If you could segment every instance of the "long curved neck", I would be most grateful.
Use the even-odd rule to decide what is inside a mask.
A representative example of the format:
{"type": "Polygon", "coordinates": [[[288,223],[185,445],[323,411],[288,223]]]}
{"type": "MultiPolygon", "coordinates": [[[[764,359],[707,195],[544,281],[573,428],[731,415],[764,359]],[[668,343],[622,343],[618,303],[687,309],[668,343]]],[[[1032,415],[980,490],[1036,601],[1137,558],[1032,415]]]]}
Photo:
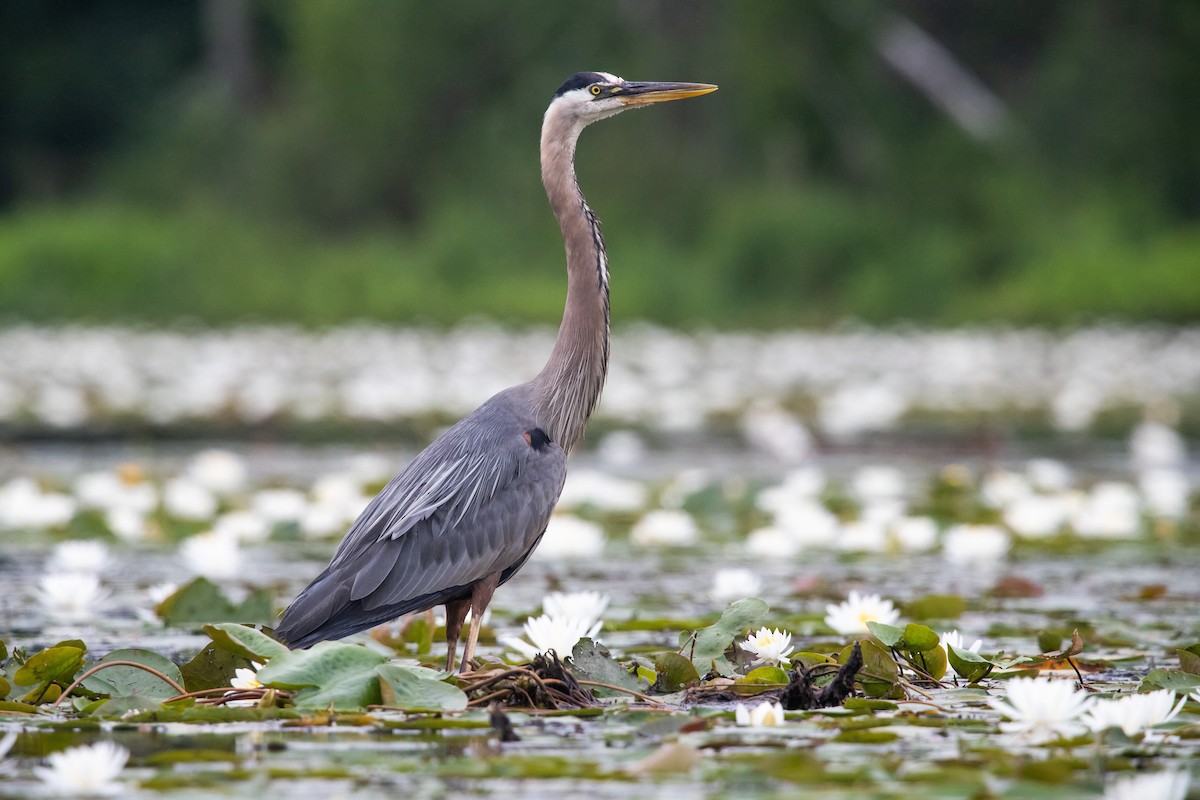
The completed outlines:
{"type": "Polygon", "coordinates": [[[581,438],[588,419],[597,404],[608,370],[610,313],[607,261],[599,221],[586,203],[577,181],[574,166],[575,143],[583,126],[552,105],[544,120],[541,139],[541,162],[542,180],[565,243],[568,279],[567,297],[562,322],[551,354],[545,366],[533,382],[537,412],[551,438],[569,452],[581,438]]]}

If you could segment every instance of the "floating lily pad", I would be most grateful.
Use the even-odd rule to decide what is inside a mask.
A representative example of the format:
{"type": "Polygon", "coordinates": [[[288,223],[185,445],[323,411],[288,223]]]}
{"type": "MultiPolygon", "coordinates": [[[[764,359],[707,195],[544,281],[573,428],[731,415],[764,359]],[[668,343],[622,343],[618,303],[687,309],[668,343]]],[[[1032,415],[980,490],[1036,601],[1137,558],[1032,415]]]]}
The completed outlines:
{"type": "Polygon", "coordinates": [[[905,609],[907,616],[918,619],[929,620],[958,618],[966,610],[966,600],[959,595],[929,594],[916,599],[906,604],[905,609]]]}
{"type": "Polygon", "coordinates": [[[441,679],[441,673],[427,668],[394,663],[389,663],[375,667],[376,672],[382,680],[381,689],[382,703],[390,707],[396,707],[411,711],[458,711],[467,708],[468,698],[463,691],[441,679]]]}
{"type": "Polygon", "coordinates": [[[158,615],[169,626],[186,626],[195,624],[228,622],[241,623],[269,623],[273,620],[271,591],[264,589],[254,591],[239,604],[235,604],[227,598],[218,586],[203,577],[197,577],[181,587],[160,603],[156,609],[158,615]]]}
{"type": "Polygon", "coordinates": [[[265,685],[297,691],[293,698],[299,708],[333,708],[337,710],[354,710],[382,702],[379,676],[375,668],[387,662],[385,657],[362,646],[335,642],[322,642],[305,651],[292,651],[276,656],[258,672],[258,680],[265,685]]]}
{"type": "Polygon", "coordinates": [[[756,668],[737,680],[737,684],[746,686],[763,685],[786,685],[789,681],[788,673],[783,669],[775,666],[763,666],[756,668]]]}
{"type": "Polygon", "coordinates": [[[237,668],[251,668],[251,659],[218,646],[216,642],[210,642],[188,662],[180,667],[184,685],[188,692],[193,692],[229,686],[231,680],[236,674],[237,668]]]}
{"type": "MultiPolygon", "coordinates": [[[[616,686],[639,692],[645,689],[636,677],[610,655],[606,648],[590,639],[584,638],[577,643],[572,653],[572,664],[571,669],[577,678],[616,686]]],[[[588,686],[596,697],[611,697],[630,696],[625,693],[603,687],[588,686]]]]}
{"type": "Polygon", "coordinates": [[[947,644],[947,653],[949,662],[955,673],[969,682],[974,683],[989,673],[993,668],[992,662],[976,653],[966,649],[959,649],[947,644]]]}
{"type": "Polygon", "coordinates": [[[248,659],[265,662],[277,656],[284,655],[290,652],[286,646],[256,629],[237,623],[206,624],[203,628],[204,632],[220,647],[248,659]]]}
{"type": "Polygon", "coordinates": [[[1183,649],[1180,649],[1176,651],[1180,661],[1180,666],[1181,670],[1187,673],[1200,676],[1200,644],[1196,644],[1183,649]]]}
{"type": "Polygon", "coordinates": [[[875,636],[878,640],[888,647],[896,647],[904,636],[904,630],[898,627],[875,621],[868,621],[866,625],[871,634],[875,636]]]}
{"type": "Polygon", "coordinates": [[[89,714],[96,717],[110,719],[125,719],[136,713],[159,712],[162,708],[161,704],[152,698],[142,695],[130,694],[122,696],[117,696],[88,706],[89,714]]]}
{"type": "Polygon", "coordinates": [[[733,674],[732,666],[724,656],[736,638],[749,629],[761,624],[769,611],[768,605],[758,598],[747,598],[730,604],[717,622],[694,633],[694,639],[685,644],[685,653],[689,655],[698,674],[703,675],[713,671],[723,675],[733,674]]]}
{"type": "Polygon", "coordinates": [[[659,693],[669,694],[697,684],[700,678],[692,661],[673,651],[658,653],[655,659],[655,669],[657,673],[657,677],[653,690],[659,693]]]}
{"type": "Polygon", "coordinates": [[[45,649],[31,656],[13,675],[13,681],[20,686],[41,686],[49,682],[69,683],[82,666],[85,648],[69,645],[60,645],[45,649]]]}
{"type": "MultiPolygon", "coordinates": [[[[117,664],[98,671],[83,681],[82,686],[89,691],[114,697],[138,696],[149,698],[166,699],[180,694],[178,689],[151,672],[136,667],[117,664]]],[[[151,651],[139,649],[120,649],[107,654],[95,666],[121,661],[143,664],[159,672],[179,684],[183,685],[183,677],[177,665],[165,657],[151,651]]]]}
{"type": "Polygon", "coordinates": [[[1158,689],[1167,689],[1181,693],[1188,693],[1200,687],[1200,675],[1194,675],[1181,670],[1169,669],[1156,669],[1144,676],[1139,687],[1139,691],[1152,691],[1158,689]]]}

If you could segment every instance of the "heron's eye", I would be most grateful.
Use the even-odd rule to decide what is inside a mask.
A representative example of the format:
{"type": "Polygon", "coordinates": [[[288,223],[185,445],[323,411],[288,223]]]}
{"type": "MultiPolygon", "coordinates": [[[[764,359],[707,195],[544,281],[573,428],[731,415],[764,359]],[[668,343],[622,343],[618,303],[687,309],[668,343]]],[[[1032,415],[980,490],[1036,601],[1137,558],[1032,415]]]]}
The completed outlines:
{"type": "Polygon", "coordinates": [[[600,85],[593,85],[590,87],[590,91],[593,96],[598,96],[602,93],[602,89],[600,85]]]}

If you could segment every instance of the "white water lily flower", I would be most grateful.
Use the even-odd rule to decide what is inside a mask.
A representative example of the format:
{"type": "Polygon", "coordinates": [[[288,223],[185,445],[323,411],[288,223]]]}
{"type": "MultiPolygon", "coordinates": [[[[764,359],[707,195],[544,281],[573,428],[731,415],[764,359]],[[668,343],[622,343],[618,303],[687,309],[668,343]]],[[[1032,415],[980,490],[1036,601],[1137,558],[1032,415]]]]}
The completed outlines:
{"type": "Polygon", "coordinates": [[[693,544],[698,536],[698,527],[690,514],[682,510],[666,509],[658,509],[647,513],[634,525],[630,533],[630,539],[634,544],[650,547],[660,547],[665,546],[684,547],[693,544]]]}
{"type": "Polygon", "coordinates": [[[94,618],[110,596],[109,592],[101,587],[99,576],[92,574],[68,573],[47,573],[40,578],[36,594],[48,614],[58,620],[69,622],[81,622],[94,618]]]}
{"type": "Polygon", "coordinates": [[[222,515],[214,522],[213,531],[218,534],[232,539],[237,542],[248,542],[255,543],[265,541],[269,536],[273,527],[273,523],[262,515],[253,511],[243,510],[230,512],[222,515]]]}
{"type": "Polygon", "coordinates": [[[66,525],[75,515],[77,508],[76,500],[68,495],[54,492],[43,492],[36,482],[29,478],[17,477],[0,487],[0,528],[17,529],[36,529],[57,528],[66,525]]]}
{"type": "Polygon", "coordinates": [[[56,572],[80,574],[99,574],[109,565],[110,557],[107,546],[99,540],[73,540],[59,543],[54,549],[48,567],[56,572]]]}
{"type": "Polygon", "coordinates": [[[1066,494],[1045,495],[1041,494],[1031,494],[1014,500],[1003,510],[1003,521],[1017,535],[1027,538],[1039,538],[1051,536],[1058,532],[1066,522],[1071,512],[1074,501],[1073,496],[1066,494]]]}
{"type": "Polygon", "coordinates": [[[83,507],[104,511],[121,508],[136,511],[144,515],[150,513],[158,503],[158,493],[153,485],[140,479],[140,470],[135,478],[117,471],[97,471],[83,474],[76,479],[73,486],[76,497],[83,507]]]}
{"type": "Polygon", "coordinates": [[[784,721],[784,712],[780,703],[776,702],[765,701],[750,710],[744,705],[739,703],[735,710],[736,725],[745,727],[766,727],[782,725],[784,721]]]}
{"type": "Polygon", "coordinates": [[[1110,784],[1104,793],[1104,800],[1184,800],[1188,792],[1191,774],[1185,769],[1158,772],[1119,777],[1110,784]]]}
{"type": "Polygon", "coordinates": [[[1133,486],[1125,482],[1107,481],[1095,485],[1072,515],[1071,524],[1081,537],[1110,539],[1136,537],[1140,531],[1141,525],[1140,497],[1133,486]]]}
{"type": "Polygon", "coordinates": [[[47,756],[48,767],[37,766],[32,769],[39,779],[54,793],[67,796],[89,796],[116,795],[128,789],[115,780],[123,769],[129,757],[129,751],[109,741],[102,741],[95,744],[70,748],[47,756]]]}
{"type": "Polygon", "coordinates": [[[267,522],[268,528],[278,523],[298,522],[303,516],[308,506],[308,499],[304,493],[294,489],[277,488],[260,490],[254,494],[251,502],[252,510],[267,522]]]}
{"type": "Polygon", "coordinates": [[[629,512],[638,511],[645,507],[647,499],[647,488],[640,482],[620,478],[596,471],[578,470],[568,474],[558,505],[565,509],[590,506],[605,512],[629,512]]]}
{"type": "Polygon", "coordinates": [[[897,467],[883,465],[869,465],[858,470],[853,477],[850,488],[853,495],[864,504],[880,501],[891,500],[903,497],[906,487],[904,475],[897,467]]]}
{"type": "Polygon", "coordinates": [[[846,601],[839,604],[831,604],[826,606],[827,613],[824,622],[838,634],[862,634],[869,633],[866,623],[871,621],[891,625],[899,619],[899,612],[890,600],[884,600],[877,594],[860,595],[857,591],[851,591],[846,601]]]}
{"type": "Polygon", "coordinates": [[[755,656],[754,664],[787,665],[791,662],[788,657],[794,648],[791,644],[792,637],[789,632],[763,627],[738,645],[741,649],[751,653],[755,656]]]}
{"type": "Polygon", "coordinates": [[[787,532],[778,527],[770,526],[753,530],[747,536],[745,545],[747,554],[764,559],[770,559],[791,558],[798,554],[802,548],[802,544],[787,532]]]}
{"type": "Polygon", "coordinates": [[[263,668],[262,664],[252,660],[252,669],[242,668],[235,669],[235,676],[230,682],[230,686],[236,689],[245,690],[263,688],[263,684],[257,679],[257,672],[263,668]]]}
{"type": "Polygon", "coordinates": [[[545,614],[554,618],[572,618],[587,621],[589,626],[601,621],[610,601],[610,597],[606,594],[594,591],[582,591],[573,593],[551,592],[544,596],[542,605],[545,614]]]}
{"type": "Polygon", "coordinates": [[[942,549],[944,557],[953,563],[984,566],[997,564],[1008,552],[1011,547],[1011,535],[1006,531],[994,525],[975,525],[962,524],[951,526],[943,536],[942,549]]]}
{"type": "Polygon", "coordinates": [[[583,638],[595,639],[601,627],[601,621],[591,625],[589,620],[566,618],[555,618],[545,614],[535,618],[529,618],[523,626],[527,641],[513,637],[502,637],[501,643],[519,653],[525,658],[530,659],[553,650],[561,660],[569,658],[576,644],[583,638]]]}
{"type": "Polygon", "coordinates": [[[246,483],[248,470],[240,457],[228,451],[212,449],[200,452],[193,458],[188,466],[186,474],[192,480],[220,495],[226,495],[239,491],[246,483]]]}
{"type": "Polygon", "coordinates": [[[955,629],[941,634],[939,644],[946,653],[948,658],[948,646],[953,648],[957,651],[968,651],[974,653],[979,653],[982,646],[982,640],[978,639],[969,647],[965,647],[965,641],[959,630],[955,629]]]}
{"type": "Polygon", "coordinates": [[[1048,458],[1038,458],[1028,461],[1025,468],[1025,474],[1032,485],[1040,491],[1051,493],[1063,492],[1069,489],[1074,481],[1071,469],[1061,461],[1048,458]]]}
{"type": "Polygon", "coordinates": [[[6,734],[4,737],[0,738],[0,759],[2,759],[8,752],[16,741],[17,733],[14,731],[6,734]]]}
{"type": "Polygon", "coordinates": [[[598,524],[569,513],[556,513],[551,516],[545,535],[533,555],[533,559],[544,560],[593,557],[600,555],[603,551],[605,540],[602,527],[598,524]]]}
{"type": "Polygon", "coordinates": [[[147,523],[145,515],[137,509],[128,507],[114,507],[104,512],[104,519],[106,527],[117,537],[123,541],[129,542],[144,540],[147,536],[147,523]]]}
{"type": "Polygon", "coordinates": [[[171,582],[164,582],[150,587],[145,591],[148,598],[155,607],[178,591],[178,584],[171,582]]]}
{"type": "Polygon", "coordinates": [[[1162,689],[1157,691],[1128,695],[1115,699],[1100,699],[1093,703],[1083,720],[1090,730],[1098,732],[1111,728],[1119,728],[1128,736],[1133,736],[1157,725],[1170,721],[1179,713],[1187,700],[1186,696],[1175,703],[1175,694],[1170,690],[1162,689]]]}
{"type": "Polygon", "coordinates": [[[165,511],[174,518],[193,521],[208,521],[214,517],[218,509],[218,501],[212,490],[196,481],[185,477],[170,479],[163,488],[163,506],[165,511]]]}
{"type": "Polygon", "coordinates": [[[710,596],[714,599],[721,602],[729,602],[740,599],[757,596],[760,592],[762,587],[762,578],[749,568],[724,568],[717,571],[714,576],[713,584],[709,591],[710,596]]]}
{"type": "Polygon", "coordinates": [[[1090,698],[1086,692],[1076,690],[1072,681],[1043,678],[1017,678],[1006,682],[1007,695],[1004,699],[991,698],[990,706],[1011,720],[1000,725],[1002,732],[1014,734],[1033,743],[1047,742],[1056,738],[1074,736],[1088,730],[1081,718],[1089,706],[1090,698]]]}
{"type": "Polygon", "coordinates": [[[232,536],[215,532],[208,532],[189,537],[180,545],[180,551],[187,568],[195,573],[211,580],[218,580],[234,578],[240,573],[241,561],[241,554],[237,539],[232,536]]]}
{"type": "Polygon", "coordinates": [[[885,550],[888,543],[886,523],[878,522],[868,519],[861,519],[856,521],[848,522],[844,525],[836,541],[837,548],[842,551],[849,552],[881,552],[885,550]]]}
{"type": "Polygon", "coordinates": [[[928,551],[936,545],[938,528],[935,520],[930,517],[921,516],[917,517],[904,517],[891,522],[890,531],[891,538],[900,551],[908,553],[928,551]]]}

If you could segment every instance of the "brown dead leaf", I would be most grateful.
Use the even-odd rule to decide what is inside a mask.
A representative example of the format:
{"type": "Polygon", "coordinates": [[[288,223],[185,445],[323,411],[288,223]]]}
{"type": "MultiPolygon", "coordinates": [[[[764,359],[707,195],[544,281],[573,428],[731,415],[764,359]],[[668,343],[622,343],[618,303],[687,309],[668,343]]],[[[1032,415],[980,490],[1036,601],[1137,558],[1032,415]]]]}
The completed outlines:
{"type": "Polygon", "coordinates": [[[992,596],[1000,598],[1025,598],[1040,597],[1044,595],[1045,591],[1041,585],[1029,579],[1014,575],[1007,575],[1001,577],[989,592],[992,596]]]}

